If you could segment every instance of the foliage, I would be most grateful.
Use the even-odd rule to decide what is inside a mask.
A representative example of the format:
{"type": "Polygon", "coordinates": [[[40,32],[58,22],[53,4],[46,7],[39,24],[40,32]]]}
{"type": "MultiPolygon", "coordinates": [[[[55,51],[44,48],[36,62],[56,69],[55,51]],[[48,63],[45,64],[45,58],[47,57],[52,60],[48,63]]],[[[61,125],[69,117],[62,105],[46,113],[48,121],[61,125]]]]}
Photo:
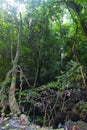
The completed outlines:
{"type": "MultiPolygon", "coordinates": [[[[74,107],[78,108],[78,105],[81,100],[84,105],[79,105],[79,108],[82,115],[79,115],[83,118],[82,116],[85,110],[86,104],[84,95],[86,95],[87,89],[87,61],[86,63],[87,55],[87,19],[86,21],[87,15],[87,10],[86,6],[87,2],[84,0],[82,2],[79,0],[69,0],[65,1],[59,0],[42,0],[44,1],[36,0],[26,0],[24,3],[18,0],[14,0],[18,3],[13,6],[6,3],[5,2],[4,7],[0,5],[0,37],[0,85],[3,89],[2,83],[6,77],[6,73],[11,69],[12,65],[12,59],[14,59],[16,53],[16,49],[18,37],[19,22],[18,11],[22,4],[26,4],[25,5],[26,10],[22,14],[22,35],[21,40],[20,55],[18,63],[20,68],[18,68],[15,94],[20,107],[21,111],[33,116],[34,112],[33,108],[35,107],[36,111],[37,111],[35,116],[36,122],[42,125],[46,125],[45,124],[50,126],[58,112],[61,112],[62,108],[67,111],[69,103],[72,107],[71,111],[73,112],[74,107]],[[65,94],[67,90],[71,93],[70,97],[66,102],[66,96],[65,94]],[[83,78],[86,80],[86,87],[84,84],[83,78]],[[20,74],[21,72],[23,77],[21,78],[20,74]],[[71,95],[74,94],[74,97],[71,95]],[[80,93],[80,97],[78,96],[80,93]],[[77,96],[76,94],[77,91],[77,96]]],[[[8,82],[6,87],[8,96],[9,90],[9,85],[12,79],[8,79],[8,82]]]]}

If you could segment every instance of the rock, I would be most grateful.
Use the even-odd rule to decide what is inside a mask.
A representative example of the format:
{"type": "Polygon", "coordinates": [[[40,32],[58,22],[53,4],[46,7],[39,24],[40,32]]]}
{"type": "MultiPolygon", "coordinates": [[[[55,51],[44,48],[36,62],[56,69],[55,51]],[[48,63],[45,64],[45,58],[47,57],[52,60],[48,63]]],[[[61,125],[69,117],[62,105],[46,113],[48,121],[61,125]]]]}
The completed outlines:
{"type": "Polygon", "coordinates": [[[10,119],[9,122],[10,125],[16,128],[20,128],[20,127],[19,123],[16,123],[18,122],[13,119],[10,119]]]}
{"type": "Polygon", "coordinates": [[[78,125],[74,125],[74,127],[73,125],[71,130],[80,130],[80,127],[78,125]]]}
{"type": "Polygon", "coordinates": [[[4,118],[1,117],[0,120],[0,125],[4,120],[4,118]]]}
{"type": "Polygon", "coordinates": [[[70,120],[69,120],[67,121],[66,121],[64,126],[64,130],[72,130],[72,126],[74,125],[74,122],[70,120]]]}
{"type": "MultiPolygon", "coordinates": [[[[0,130],[29,130],[29,126],[30,122],[28,121],[28,117],[26,115],[22,114],[20,117],[15,117],[17,116],[13,117],[9,118],[10,117],[6,118],[0,118],[0,130]]],[[[31,130],[31,129],[30,128],[30,130],[31,130]]]]}
{"type": "Polygon", "coordinates": [[[25,114],[21,114],[19,118],[20,119],[20,123],[23,125],[29,125],[30,123],[27,116],[25,114]]]}
{"type": "Polygon", "coordinates": [[[87,123],[83,122],[84,121],[73,122],[69,120],[69,121],[66,122],[64,130],[87,130],[87,123]]]}
{"type": "Polygon", "coordinates": [[[61,128],[63,128],[63,126],[60,122],[58,126],[59,130],[61,128]]]}

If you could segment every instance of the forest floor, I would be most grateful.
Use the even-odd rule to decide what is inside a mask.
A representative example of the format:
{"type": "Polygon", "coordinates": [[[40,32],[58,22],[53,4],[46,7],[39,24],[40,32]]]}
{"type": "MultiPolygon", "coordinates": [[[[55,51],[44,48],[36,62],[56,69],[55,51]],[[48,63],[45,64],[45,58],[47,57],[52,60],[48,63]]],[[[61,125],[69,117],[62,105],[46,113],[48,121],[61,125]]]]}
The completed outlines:
{"type": "MultiPolygon", "coordinates": [[[[27,116],[23,114],[21,114],[20,117],[0,117],[0,130],[54,130],[52,128],[48,127],[41,127],[37,125],[32,124],[34,123],[30,123],[30,121],[29,121],[27,116]]],[[[63,129],[55,129],[58,130],[65,130],[63,129]]]]}
{"type": "Polygon", "coordinates": [[[66,126],[65,124],[64,128],[57,129],[53,129],[50,127],[41,127],[30,122],[28,118],[25,114],[22,114],[18,117],[14,116],[16,117],[0,117],[0,130],[72,130],[73,126],[74,127],[78,128],[74,130],[87,130],[87,123],[86,123],[82,121],[75,122],[75,123],[71,121],[66,122],[66,126]]]}

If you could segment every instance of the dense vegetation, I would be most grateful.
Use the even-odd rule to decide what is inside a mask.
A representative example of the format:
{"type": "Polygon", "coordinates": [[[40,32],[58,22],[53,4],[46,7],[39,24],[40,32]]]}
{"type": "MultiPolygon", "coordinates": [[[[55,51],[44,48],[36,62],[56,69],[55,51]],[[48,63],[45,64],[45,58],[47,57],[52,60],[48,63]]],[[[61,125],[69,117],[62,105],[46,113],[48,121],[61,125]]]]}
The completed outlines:
{"type": "Polygon", "coordinates": [[[32,122],[42,125],[46,125],[51,126],[52,124],[55,128],[58,125],[59,121],[62,123],[66,120],[70,119],[74,121],[81,120],[87,122],[87,2],[86,0],[80,1],[82,0],[15,0],[15,3],[11,4],[10,2],[0,0],[0,103],[0,112],[2,116],[6,116],[11,112],[14,114],[26,113],[30,117],[32,122]],[[58,119],[57,123],[54,121],[58,119]]]}

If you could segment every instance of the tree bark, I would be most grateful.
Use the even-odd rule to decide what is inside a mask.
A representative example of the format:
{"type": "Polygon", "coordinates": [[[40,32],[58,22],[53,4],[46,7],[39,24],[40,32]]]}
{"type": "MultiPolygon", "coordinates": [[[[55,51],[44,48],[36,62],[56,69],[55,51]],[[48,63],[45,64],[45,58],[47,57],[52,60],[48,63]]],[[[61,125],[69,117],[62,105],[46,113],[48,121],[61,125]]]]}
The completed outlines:
{"type": "Polygon", "coordinates": [[[39,50],[38,54],[38,58],[36,71],[34,82],[33,88],[35,88],[40,77],[40,73],[41,65],[41,48],[39,48],[38,52],[39,50]]]}
{"type": "Polygon", "coordinates": [[[9,105],[11,112],[15,115],[16,114],[20,114],[21,112],[19,108],[18,104],[15,97],[15,91],[16,87],[15,89],[16,83],[16,77],[17,73],[16,69],[16,65],[14,65],[13,68],[12,77],[11,84],[9,92],[9,105]]]}
{"type": "Polygon", "coordinates": [[[9,105],[11,112],[15,115],[16,114],[20,114],[21,112],[19,108],[18,104],[16,100],[15,94],[16,86],[17,70],[17,63],[19,59],[19,52],[21,41],[22,26],[22,21],[21,12],[20,15],[20,23],[18,33],[18,41],[16,54],[13,62],[12,74],[11,87],[10,85],[9,96],[9,105]]]}

